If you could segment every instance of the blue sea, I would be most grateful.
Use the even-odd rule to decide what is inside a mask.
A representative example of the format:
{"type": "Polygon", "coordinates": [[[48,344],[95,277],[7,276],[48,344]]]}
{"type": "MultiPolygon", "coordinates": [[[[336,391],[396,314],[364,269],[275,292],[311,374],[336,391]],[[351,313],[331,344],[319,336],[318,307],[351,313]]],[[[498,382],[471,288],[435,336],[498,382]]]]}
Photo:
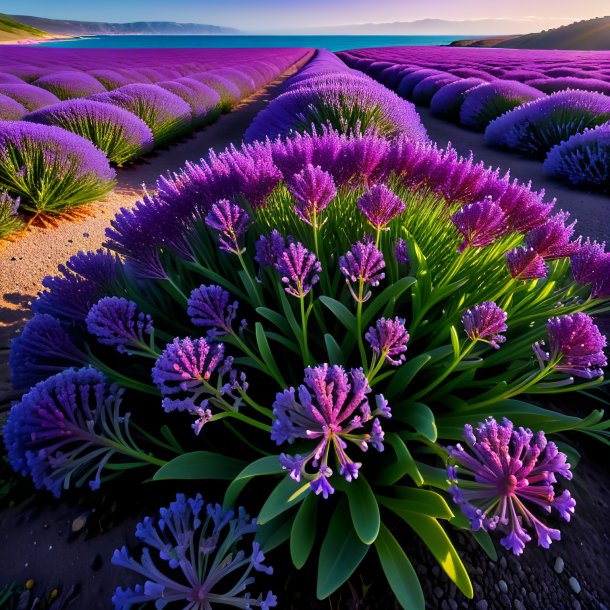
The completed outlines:
{"type": "Polygon", "coordinates": [[[191,36],[114,35],[112,36],[101,36],[81,37],[60,41],[41,43],[41,46],[69,48],[69,47],[90,48],[267,48],[298,47],[325,48],[331,51],[373,47],[402,46],[430,46],[447,45],[457,39],[477,38],[474,36],[439,35],[431,36],[338,35],[324,36],[317,35],[289,36],[261,36],[239,35],[227,36],[221,35],[205,36],[199,35],[191,36]]]}

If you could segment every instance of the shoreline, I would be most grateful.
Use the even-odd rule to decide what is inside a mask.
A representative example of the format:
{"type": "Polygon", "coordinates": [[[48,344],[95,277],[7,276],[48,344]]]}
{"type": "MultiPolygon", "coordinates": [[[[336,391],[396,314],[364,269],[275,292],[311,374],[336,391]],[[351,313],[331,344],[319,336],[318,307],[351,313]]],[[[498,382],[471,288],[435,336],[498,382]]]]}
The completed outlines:
{"type": "Polygon", "coordinates": [[[39,37],[27,38],[12,40],[0,40],[0,45],[31,45],[50,42],[62,41],[74,39],[79,38],[84,38],[84,36],[64,35],[53,35],[55,36],[43,37],[39,37]]]}

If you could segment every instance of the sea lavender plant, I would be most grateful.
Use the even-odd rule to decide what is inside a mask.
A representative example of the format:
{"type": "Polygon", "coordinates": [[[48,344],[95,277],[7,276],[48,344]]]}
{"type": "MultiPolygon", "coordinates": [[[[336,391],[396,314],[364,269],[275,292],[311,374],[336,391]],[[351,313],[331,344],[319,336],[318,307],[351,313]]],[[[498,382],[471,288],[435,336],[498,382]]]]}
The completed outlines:
{"type": "Polygon", "coordinates": [[[130,112],[119,107],[96,101],[77,99],[46,107],[27,115],[24,120],[40,124],[57,126],[82,136],[89,140],[106,154],[110,162],[120,166],[152,150],[153,146],[153,135],[146,123],[130,112]]]}
{"type": "Polygon", "coordinates": [[[458,210],[451,219],[458,230],[463,236],[464,240],[458,250],[462,252],[469,247],[486,247],[508,232],[508,224],[506,216],[502,208],[490,199],[486,199],[481,202],[466,205],[458,210]]]}
{"type": "Polygon", "coordinates": [[[12,122],[0,122],[0,188],[6,189],[10,195],[21,197],[21,210],[38,214],[55,215],[102,196],[114,186],[115,172],[110,168],[105,154],[84,138],[56,127],[16,121],[12,122]]]}
{"type": "Polygon", "coordinates": [[[511,421],[504,419],[500,425],[492,417],[475,427],[465,425],[463,437],[467,447],[460,444],[448,448],[450,460],[448,471],[450,484],[449,490],[454,502],[471,522],[472,529],[489,531],[498,530],[505,534],[500,543],[516,555],[522,554],[526,544],[534,533],[540,546],[547,549],[553,540],[560,540],[560,531],[547,526],[531,511],[537,507],[550,512],[554,508],[565,521],[569,522],[577,504],[567,489],[556,497],[554,486],[557,474],[570,481],[572,474],[566,455],[558,451],[556,444],[547,440],[543,432],[532,433],[530,429],[515,428],[511,421]]]}
{"type": "Polygon", "coordinates": [[[118,587],[112,599],[115,610],[130,609],[134,604],[155,603],[156,607],[163,607],[168,603],[179,602],[191,610],[206,610],[219,606],[268,610],[277,606],[277,597],[270,592],[253,599],[248,589],[256,581],[251,574],[257,572],[272,575],[273,569],[264,564],[265,556],[258,542],[251,540],[248,552],[243,549],[245,537],[253,536],[258,530],[256,519],[251,519],[242,508],[225,510],[218,504],[205,505],[201,494],[189,499],[178,493],[174,502],[159,511],[160,517],[156,523],[154,517],[146,517],[136,528],[136,537],[144,547],[139,561],[131,557],[126,547],[115,550],[112,559],[113,565],[130,570],[146,578],[145,582],[126,589],[118,587]],[[168,567],[167,574],[158,565],[168,567]]]}
{"type": "Polygon", "coordinates": [[[50,91],[61,100],[65,100],[77,98],[83,98],[106,91],[105,87],[95,78],[91,75],[84,72],[76,71],[63,71],[59,72],[53,72],[40,77],[31,84],[50,91]]]}
{"type": "Polygon", "coordinates": [[[462,317],[462,324],[467,335],[471,341],[486,341],[495,348],[499,349],[501,343],[506,342],[506,337],[500,334],[508,329],[506,324],[507,314],[495,303],[488,301],[474,307],[465,311],[462,317]]]}
{"type": "Polygon", "coordinates": [[[22,228],[23,228],[23,223],[17,213],[19,208],[20,202],[19,198],[14,199],[5,191],[0,191],[0,239],[5,239],[22,228]]]}

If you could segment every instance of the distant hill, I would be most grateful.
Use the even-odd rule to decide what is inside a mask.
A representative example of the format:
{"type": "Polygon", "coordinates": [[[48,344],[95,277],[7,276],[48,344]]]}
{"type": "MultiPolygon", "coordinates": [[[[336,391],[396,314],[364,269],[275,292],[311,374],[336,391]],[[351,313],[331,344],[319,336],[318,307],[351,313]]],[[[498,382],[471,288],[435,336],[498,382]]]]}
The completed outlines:
{"type": "Polygon", "coordinates": [[[49,37],[48,33],[42,30],[20,22],[4,14],[0,13],[0,42],[12,42],[29,38],[40,38],[49,37]]]}
{"type": "Polygon", "coordinates": [[[167,22],[153,22],[111,23],[50,19],[30,16],[12,15],[14,19],[34,28],[40,28],[52,34],[71,35],[185,35],[215,35],[240,34],[239,30],[232,28],[206,24],[167,22]]]}
{"type": "Polygon", "coordinates": [[[488,46],[500,48],[531,49],[589,50],[610,50],[610,16],[606,16],[572,23],[561,27],[498,41],[489,39],[485,41],[455,41],[451,46],[488,46]]]}

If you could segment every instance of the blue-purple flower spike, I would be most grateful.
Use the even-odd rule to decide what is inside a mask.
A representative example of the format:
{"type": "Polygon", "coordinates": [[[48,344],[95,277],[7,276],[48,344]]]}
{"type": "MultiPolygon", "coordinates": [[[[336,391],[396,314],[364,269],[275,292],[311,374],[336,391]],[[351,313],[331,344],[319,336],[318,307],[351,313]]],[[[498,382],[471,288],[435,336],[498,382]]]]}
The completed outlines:
{"type": "Polygon", "coordinates": [[[500,334],[508,329],[506,324],[507,314],[498,305],[493,302],[486,301],[480,305],[477,305],[465,311],[462,317],[462,321],[467,336],[473,341],[481,340],[487,342],[496,349],[500,348],[500,344],[506,342],[506,337],[500,334]]]}
{"type": "Polygon", "coordinates": [[[394,252],[396,260],[399,264],[409,265],[410,261],[407,245],[405,240],[401,238],[398,238],[395,244],[394,252]]]}
{"type": "Polygon", "coordinates": [[[406,328],[404,319],[397,317],[393,319],[382,318],[377,321],[375,327],[370,327],[365,334],[365,338],[377,356],[383,358],[389,363],[394,366],[400,366],[407,359],[404,354],[407,350],[407,344],[410,338],[406,328]]]}
{"type": "Polygon", "coordinates": [[[532,433],[530,429],[516,428],[506,418],[500,425],[491,417],[474,429],[469,425],[465,425],[463,436],[467,446],[448,447],[450,459],[448,468],[449,482],[449,491],[454,501],[470,521],[473,531],[497,529],[505,534],[500,543],[516,555],[520,555],[532,534],[536,535],[540,547],[548,548],[552,541],[560,539],[560,530],[550,528],[534,515],[528,505],[535,505],[550,513],[554,508],[564,520],[569,521],[576,505],[568,490],[555,497],[556,474],[571,480],[572,474],[565,454],[559,452],[555,443],[547,441],[543,432],[532,433]]]}
{"type": "Polygon", "coordinates": [[[146,578],[144,583],[125,589],[118,587],[112,599],[115,610],[127,610],[135,605],[155,602],[155,608],[162,608],[168,603],[174,602],[192,610],[209,610],[216,607],[258,608],[265,610],[277,607],[277,597],[270,592],[253,599],[248,589],[256,580],[250,573],[254,571],[272,575],[274,569],[264,564],[265,556],[258,543],[252,539],[246,547],[244,538],[252,536],[259,530],[255,519],[251,519],[241,507],[237,510],[223,510],[220,505],[209,504],[205,507],[202,496],[198,494],[192,499],[178,493],[169,507],[160,509],[160,517],[156,523],[154,517],[147,517],[136,526],[136,536],[144,547],[139,561],[130,556],[125,546],[115,551],[112,557],[113,565],[131,570],[146,578]]]}
{"type": "Polygon", "coordinates": [[[336,195],[336,189],[332,175],[318,167],[308,163],[302,171],[294,175],[285,182],[296,203],[293,210],[307,224],[313,225],[316,217],[316,223],[320,226],[317,215],[324,210],[336,195]]]}
{"type": "Polygon", "coordinates": [[[532,248],[515,248],[505,253],[506,260],[511,276],[515,279],[534,279],[545,278],[547,274],[547,269],[543,257],[532,248]]]}
{"type": "Polygon", "coordinates": [[[348,374],[341,366],[324,364],[314,368],[308,367],[305,371],[304,385],[277,394],[273,407],[274,420],[270,437],[279,445],[285,442],[291,443],[298,438],[317,441],[313,451],[306,456],[281,454],[280,461],[283,468],[290,471],[291,478],[298,482],[304,477],[309,480],[312,491],[326,498],[335,491],[329,480],[334,473],[328,461],[332,449],[339,467],[339,474],[349,482],[356,478],[362,463],[353,461],[345,452],[350,442],[366,452],[369,444],[382,452],[384,435],[378,417],[391,417],[390,408],[381,394],[376,397],[376,409],[372,411],[367,395],[372,391],[362,369],[352,369],[348,374]],[[307,468],[308,463],[315,469],[316,473],[308,473],[307,468]],[[370,432],[364,432],[364,426],[371,421],[370,432]]]}
{"type": "Polygon", "coordinates": [[[357,203],[358,207],[372,227],[378,230],[383,228],[394,218],[405,211],[406,207],[403,201],[394,193],[384,185],[374,185],[368,192],[361,196],[357,203]]]}
{"type": "Polygon", "coordinates": [[[208,286],[203,285],[193,290],[187,303],[187,312],[192,322],[195,326],[213,329],[213,334],[232,333],[232,323],[236,316],[236,312],[238,307],[238,301],[231,301],[231,296],[228,291],[217,285],[212,285],[208,286]]]}
{"type": "Polygon", "coordinates": [[[369,284],[372,286],[377,286],[381,280],[385,278],[385,274],[382,270],[386,267],[382,252],[376,246],[371,238],[366,239],[355,243],[347,253],[339,258],[338,264],[341,272],[346,278],[346,282],[355,300],[360,301],[365,301],[369,298],[371,293],[366,290],[369,284]],[[357,284],[357,291],[355,291],[351,284],[357,284]]]}
{"type": "Polygon", "coordinates": [[[321,265],[314,253],[305,248],[301,242],[296,243],[291,243],[285,248],[276,264],[276,268],[280,274],[282,282],[285,284],[285,292],[301,299],[310,292],[313,287],[319,280],[319,274],[323,270],[321,265]]]}
{"type": "Polygon", "coordinates": [[[273,267],[278,263],[286,247],[286,241],[283,235],[275,229],[270,234],[261,236],[255,245],[256,254],[254,258],[262,267],[273,267]]]}
{"type": "Polygon", "coordinates": [[[469,247],[486,247],[508,232],[508,221],[503,209],[489,198],[482,201],[466,205],[457,212],[450,218],[463,237],[463,241],[459,248],[460,253],[469,247]]]}
{"type": "Polygon", "coordinates": [[[211,209],[205,219],[206,224],[217,231],[220,235],[219,239],[220,249],[229,253],[241,254],[242,250],[241,241],[250,226],[251,221],[249,215],[240,206],[225,199],[223,199],[212,205],[211,209]]]}

